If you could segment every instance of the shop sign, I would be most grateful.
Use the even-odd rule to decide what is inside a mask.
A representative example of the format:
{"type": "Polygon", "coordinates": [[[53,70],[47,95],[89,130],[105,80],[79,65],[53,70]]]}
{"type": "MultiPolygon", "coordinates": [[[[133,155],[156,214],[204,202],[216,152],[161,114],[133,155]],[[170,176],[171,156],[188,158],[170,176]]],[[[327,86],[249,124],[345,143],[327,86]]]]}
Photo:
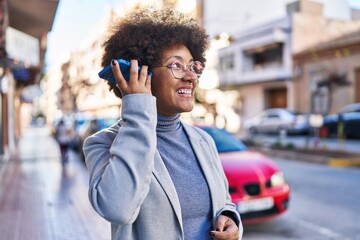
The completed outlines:
{"type": "Polygon", "coordinates": [[[32,66],[39,66],[40,60],[39,39],[36,38],[20,31],[10,27],[7,27],[6,32],[6,50],[9,58],[23,62],[32,66]]]}

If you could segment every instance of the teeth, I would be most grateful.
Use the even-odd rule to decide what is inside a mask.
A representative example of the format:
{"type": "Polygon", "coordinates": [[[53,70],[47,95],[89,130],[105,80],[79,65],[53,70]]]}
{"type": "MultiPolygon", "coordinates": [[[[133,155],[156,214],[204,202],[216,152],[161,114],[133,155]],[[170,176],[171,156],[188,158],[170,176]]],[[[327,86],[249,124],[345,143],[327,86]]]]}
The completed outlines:
{"type": "Polygon", "coordinates": [[[191,89],[179,89],[177,92],[180,94],[191,94],[192,93],[191,89]]]}

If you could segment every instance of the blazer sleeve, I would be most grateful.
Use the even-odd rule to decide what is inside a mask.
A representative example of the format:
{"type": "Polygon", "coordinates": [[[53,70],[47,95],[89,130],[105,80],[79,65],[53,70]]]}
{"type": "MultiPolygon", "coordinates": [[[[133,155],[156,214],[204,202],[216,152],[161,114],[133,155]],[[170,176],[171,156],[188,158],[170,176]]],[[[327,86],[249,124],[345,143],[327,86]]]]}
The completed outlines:
{"type": "Polygon", "coordinates": [[[122,100],[122,110],[121,114],[123,121],[121,126],[116,125],[92,135],[85,140],[83,148],[86,165],[90,173],[89,186],[89,199],[94,209],[103,217],[110,222],[118,224],[130,224],[134,222],[140,210],[141,205],[148,193],[150,186],[156,148],[156,123],[157,119],[156,106],[156,100],[154,96],[143,94],[132,94],[125,96],[122,100]]]}

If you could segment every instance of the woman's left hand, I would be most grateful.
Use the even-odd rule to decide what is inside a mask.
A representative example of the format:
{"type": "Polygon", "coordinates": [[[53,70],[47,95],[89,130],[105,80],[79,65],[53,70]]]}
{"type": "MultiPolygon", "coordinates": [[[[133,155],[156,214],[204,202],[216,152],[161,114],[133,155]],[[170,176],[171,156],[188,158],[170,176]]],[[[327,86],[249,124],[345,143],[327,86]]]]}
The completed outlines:
{"type": "Polygon", "coordinates": [[[238,227],[232,219],[226,216],[222,215],[221,215],[217,218],[216,222],[215,229],[209,233],[213,236],[213,239],[224,240],[238,240],[240,235],[239,234],[239,229],[238,227]]]}

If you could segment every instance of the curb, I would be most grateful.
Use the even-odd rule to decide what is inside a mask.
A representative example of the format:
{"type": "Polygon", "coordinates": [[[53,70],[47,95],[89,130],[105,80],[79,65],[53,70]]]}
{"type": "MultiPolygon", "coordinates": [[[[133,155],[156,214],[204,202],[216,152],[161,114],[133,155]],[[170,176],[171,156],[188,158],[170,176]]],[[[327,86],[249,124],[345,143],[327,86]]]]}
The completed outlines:
{"type": "Polygon", "coordinates": [[[356,159],[342,158],[331,158],[333,159],[329,159],[328,164],[329,166],[336,167],[360,167],[360,158],[356,159]]]}
{"type": "Polygon", "coordinates": [[[333,167],[360,167],[360,156],[352,153],[343,152],[327,151],[313,151],[306,149],[295,149],[291,150],[283,149],[276,149],[258,146],[252,146],[250,147],[266,155],[273,157],[285,158],[285,159],[301,161],[311,163],[327,165],[333,167]]]}

